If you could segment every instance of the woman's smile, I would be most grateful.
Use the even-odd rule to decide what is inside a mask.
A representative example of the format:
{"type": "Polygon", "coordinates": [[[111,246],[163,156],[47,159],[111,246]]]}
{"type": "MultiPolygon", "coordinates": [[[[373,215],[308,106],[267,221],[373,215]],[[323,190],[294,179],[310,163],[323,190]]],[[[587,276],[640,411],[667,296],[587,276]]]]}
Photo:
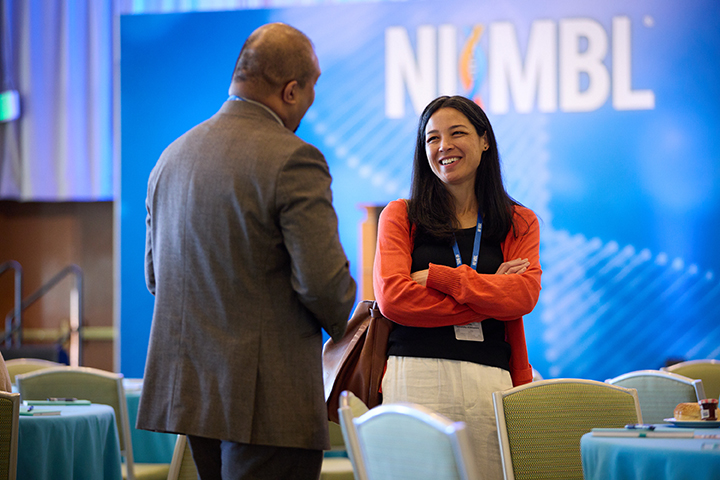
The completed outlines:
{"type": "Polygon", "coordinates": [[[440,164],[443,166],[448,166],[453,164],[459,160],[459,157],[451,157],[449,158],[444,158],[440,160],[440,164]]]}

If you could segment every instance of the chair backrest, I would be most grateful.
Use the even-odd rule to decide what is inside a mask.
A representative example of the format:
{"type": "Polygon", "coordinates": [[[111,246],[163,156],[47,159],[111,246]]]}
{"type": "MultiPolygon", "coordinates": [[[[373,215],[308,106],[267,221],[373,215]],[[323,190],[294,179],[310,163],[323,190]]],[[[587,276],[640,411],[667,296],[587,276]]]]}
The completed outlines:
{"type": "Polygon", "coordinates": [[[44,400],[50,397],[70,397],[89,400],[93,403],[108,405],[114,408],[119,437],[121,453],[125,458],[128,480],[135,479],[134,464],[130,431],[129,418],[123,384],[123,375],[88,367],[71,367],[48,368],[21,375],[15,376],[19,392],[23,400],[44,400]]]}
{"type": "Polygon", "coordinates": [[[329,420],[328,425],[328,429],[331,447],[330,451],[325,453],[325,456],[340,456],[345,454],[346,448],[343,438],[341,428],[339,424],[329,420]]]}
{"type": "Polygon", "coordinates": [[[454,422],[420,405],[403,403],[378,406],[357,418],[352,419],[360,448],[360,454],[369,480],[429,480],[444,479],[473,480],[478,478],[469,435],[463,422],[454,422]]]}
{"type": "Polygon", "coordinates": [[[643,422],[636,391],[592,380],[570,379],[551,379],[530,383],[504,391],[493,393],[493,399],[505,479],[583,479],[580,447],[580,437],[595,427],[613,428],[643,422]]]}
{"type": "Polygon", "coordinates": [[[643,421],[650,424],[663,423],[664,419],[672,417],[674,409],[679,403],[688,402],[696,402],[705,397],[702,381],[667,372],[652,370],[643,370],[628,373],[606,380],[607,383],[627,388],[633,388],[637,390],[643,421]]]}
{"type": "Polygon", "coordinates": [[[0,391],[0,479],[5,480],[5,479],[16,480],[18,439],[19,417],[20,394],[4,392],[0,391]]]}
{"type": "Polygon", "coordinates": [[[198,474],[187,439],[186,435],[178,435],[177,438],[168,476],[166,480],[195,480],[198,478],[198,474]]]}
{"type": "Polygon", "coordinates": [[[344,391],[340,394],[338,414],[343,438],[347,453],[353,467],[355,474],[356,480],[367,480],[368,476],[361,456],[359,442],[353,421],[353,419],[359,417],[368,411],[367,406],[350,391],[344,391]]]}
{"type": "Polygon", "coordinates": [[[42,359],[30,358],[18,358],[5,361],[11,381],[15,385],[15,376],[46,368],[60,367],[64,364],[42,359]]]}
{"type": "Polygon", "coordinates": [[[720,361],[711,359],[705,360],[693,360],[679,363],[662,369],[666,371],[694,379],[698,379],[702,380],[706,398],[720,398],[720,361]]]}

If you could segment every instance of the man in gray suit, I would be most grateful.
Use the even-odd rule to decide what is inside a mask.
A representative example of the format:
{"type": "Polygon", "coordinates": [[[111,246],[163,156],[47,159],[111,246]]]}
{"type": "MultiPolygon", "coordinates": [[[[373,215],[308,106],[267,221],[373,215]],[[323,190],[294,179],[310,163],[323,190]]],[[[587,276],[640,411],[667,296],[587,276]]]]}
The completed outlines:
{"type": "Polygon", "coordinates": [[[357,290],[338,236],[337,218],[331,203],[331,176],[322,153],[293,134],[314,99],[314,87],[321,71],[311,42],[303,33],[285,24],[270,24],[259,28],[248,38],[237,61],[228,99],[217,114],[178,138],[163,153],[149,178],[147,200],[146,282],[156,301],[137,425],[141,429],[187,434],[201,478],[318,479],[324,450],[329,446],[321,366],[322,326],[335,341],[342,338],[357,290]]]}

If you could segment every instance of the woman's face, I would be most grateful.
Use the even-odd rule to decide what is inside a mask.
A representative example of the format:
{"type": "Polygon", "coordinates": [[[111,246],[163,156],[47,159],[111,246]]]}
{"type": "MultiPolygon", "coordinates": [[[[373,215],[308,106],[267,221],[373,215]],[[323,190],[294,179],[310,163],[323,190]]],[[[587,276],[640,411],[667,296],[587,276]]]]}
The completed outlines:
{"type": "Polygon", "coordinates": [[[480,163],[483,152],[488,149],[488,143],[485,133],[481,138],[477,133],[473,125],[464,114],[453,108],[440,108],[430,118],[425,129],[425,149],[429,164],[435,175],[445,184],[454,186],[467,185],[473,189],[477,169],[480,163]]]}

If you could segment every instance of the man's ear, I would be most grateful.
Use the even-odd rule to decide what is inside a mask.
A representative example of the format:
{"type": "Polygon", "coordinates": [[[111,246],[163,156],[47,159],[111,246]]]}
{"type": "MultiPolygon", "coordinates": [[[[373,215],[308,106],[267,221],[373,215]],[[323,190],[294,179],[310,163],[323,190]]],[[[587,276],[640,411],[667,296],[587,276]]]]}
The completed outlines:
{"type": "Polygon", "coordinates": [[[299,87],[297,80],[292,80],[286,84],[283,88],[282,93],[282,98],[284,102],[290,104],[294,104],[297,102],[297,98],[299,87]]]}

